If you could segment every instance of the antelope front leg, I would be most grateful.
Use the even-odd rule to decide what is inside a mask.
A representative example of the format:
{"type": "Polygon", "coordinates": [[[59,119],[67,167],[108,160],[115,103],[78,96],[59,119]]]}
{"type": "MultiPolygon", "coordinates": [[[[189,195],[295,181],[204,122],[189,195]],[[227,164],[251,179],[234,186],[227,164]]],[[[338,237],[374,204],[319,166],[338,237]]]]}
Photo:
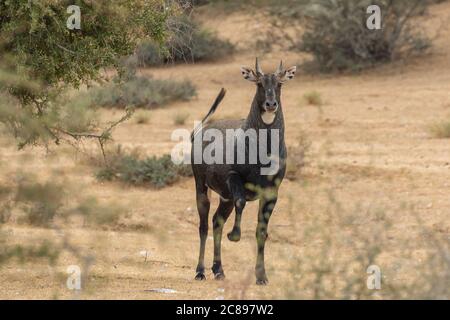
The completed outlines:
{"type": "Polygon", "coordinates": [[[213,226],[214,248],[214,257],[212,269],[214,276],[216,280],[221,280],[225,278],[225,275],[222,267],[221,254],[221,242],[223,226],[228,218],[233,209],[233,204],[231,200],[229,201],[221,200],[218,208],[213,218],[213,226]]]}
{"type": "Polygon", "coordinates": [[[256,280],[256,285],[265,285],[269,282],[265,272],[264,253],[265,243],[268,236],[268,232],[267,232],[269,220],[274,208],[277,201],[277,197],[270,199],[261,199],[259,205],[258,220],[256,232],[257,248],[257,257],[255,270],[256,280]]]}
{"type": "Polygon", "coordinates": [[[199,229],[200,245],[198,262],[196,270],[196,274],[195,279],[198,280],[205,280],[206,278],[204,274],[205,269],[204,264],[205,248],[208,232],[208,218],[210,206],[210,202],[207,193],[207,189],[203,187],[203,190],[197,190],[197,205],[199,216],[200,223],[199,224],[199,229]]]}
{"type": "Polygon", "coordinates": [[[228,239],[235,242],[239,241],[241,237],[241,227],[240,229],[241,222],[241,218],[243,210],[246,204],[244,185],[241,179],[238,175],[232,174],[228,180],[228,184],[233,197],[233,200],[235,208],[235,220],[234,225],[232,231],[227,234],[228,239]]]}

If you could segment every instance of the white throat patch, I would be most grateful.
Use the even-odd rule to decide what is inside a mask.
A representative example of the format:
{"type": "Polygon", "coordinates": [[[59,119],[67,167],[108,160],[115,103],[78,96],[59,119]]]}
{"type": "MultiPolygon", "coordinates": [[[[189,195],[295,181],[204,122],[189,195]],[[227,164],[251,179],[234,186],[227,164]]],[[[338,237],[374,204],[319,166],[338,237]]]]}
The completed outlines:
{"type": "Polygon", "coordinates": [[[272,124],[275,118],[276,114],[276,112],[262,112],[261,117],[264,123],[268,125],[272,124]]]}

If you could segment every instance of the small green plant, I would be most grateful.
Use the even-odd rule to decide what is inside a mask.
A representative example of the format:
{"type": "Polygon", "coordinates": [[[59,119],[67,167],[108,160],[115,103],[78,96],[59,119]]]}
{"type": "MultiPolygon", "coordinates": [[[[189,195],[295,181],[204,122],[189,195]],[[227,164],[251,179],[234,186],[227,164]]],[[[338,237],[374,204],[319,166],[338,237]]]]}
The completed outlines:
{"type": "Polygon", "coordinates": [[[187,113],[177,113],[176,115],[175,113],[173,120],[175,125],[184,125],[189,116],[189,114],[187,113]]]}
{"type": "Polygon", "coordinates": [[[437,138],[450,138],[450,119],[449,121],[445,121],[431,125],[429,129],[433,136],[437,138]]]}
{"type": "Polygon", "coordinates": [[[160,188],[174,183],[182,177],[192,176],[192,171],[190,165],[177,165],[172,162],[170,155],[164,155],[160,157],[154,156],[141,159],[137,153],[124,153],[119,147],[116,152],[112,157],[110,155],[108,165],[97,171],[96,176],[98,180],[109,181],[119,181],[139,186],[143,186],[148,185],[156,188],[160,188]]]}
{"type": "Polygon", "coordinates": [[[177,81],[175,80],[163,80],[144,77],[133,76],[122,84],[112,83],[104,87],[98,87],[90,90],[92,96],[93,104],[103,107],[109,107],[124,108],[128,106],[132,106],[138,108],[152,109],[176,101],[187,101],[196,95],[196,90],[193,84],[188,80],[177,81]]]}
{"type": "Polygon", "coordinates": [[[312,91],[305,93],[303,96],[304,99],[308,105],[321,106],[323,105],[323,101],[322,97],[320,93],[316,91],[312,91]]]}

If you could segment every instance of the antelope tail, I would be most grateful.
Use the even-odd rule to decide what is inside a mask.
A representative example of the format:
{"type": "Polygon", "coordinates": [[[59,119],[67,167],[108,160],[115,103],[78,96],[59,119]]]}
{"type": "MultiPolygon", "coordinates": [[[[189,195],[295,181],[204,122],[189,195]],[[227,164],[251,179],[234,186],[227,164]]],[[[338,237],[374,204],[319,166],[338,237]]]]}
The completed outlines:
{"type": "Polygon", "coordinates": [[[209,119],[216,110],[220,103],[223,99],[226,93],[226,89],[222,88],[211,107],[209,111],[198,126],[192,131],[190,138],[192,143],[194,139],[194,137],[203,125],[207,123],[209,119]]]}

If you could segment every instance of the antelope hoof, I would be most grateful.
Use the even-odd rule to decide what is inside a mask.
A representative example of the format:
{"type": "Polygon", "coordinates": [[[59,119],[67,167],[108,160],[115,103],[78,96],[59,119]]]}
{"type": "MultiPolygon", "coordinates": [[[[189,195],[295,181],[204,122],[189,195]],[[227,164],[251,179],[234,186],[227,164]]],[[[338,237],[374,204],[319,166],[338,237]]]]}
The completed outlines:
{"type": "Polygon", "coordinates": [[[269,281],[267,280],[269,279],[266,278],[262,279],[257,279],[256,281],[256,285],[267,285],[269,281]]]}
{"type": "Polygon", "coordinates": [[[207,279],[206,278],[204,274],[202,273],[197,273],[195,277],[195,280],[199,281],[203,281],[207,279]]]}
{"type": "Polygon", "coordinates": [[[266,273],[264,267],[256,267],[256,284],[259,285],[267,285],[268,283],[268,279],[266,275],[266,273]]]}
{"type": "Polygon", "coordinates": [[[238,228],[234,227],[231,232],[228,233],[227,236],[230,241],[237,242],[240,240],[241,236],[241,232],[240,228],[238,228]]]}
{"type": "Polygon", "coordinates": [[[225,279],[225,275],[222,271],[221,273],[218,273],[214,274],[215,281],[216,280],[223,280],[225,279]]]}

